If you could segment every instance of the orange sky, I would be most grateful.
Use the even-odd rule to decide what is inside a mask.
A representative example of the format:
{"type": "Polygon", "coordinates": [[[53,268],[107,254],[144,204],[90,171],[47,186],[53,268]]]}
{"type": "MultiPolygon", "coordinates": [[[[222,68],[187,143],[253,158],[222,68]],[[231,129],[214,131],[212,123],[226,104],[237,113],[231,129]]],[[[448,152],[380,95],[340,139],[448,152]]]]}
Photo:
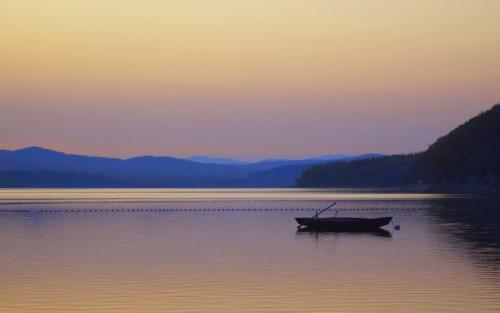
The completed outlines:
{"type": "Polygon", "coordinates": [[[500,1],[330,1],[322,0],[214,1],[50,0],[44,1],[10,0],[0,3],[0,149],[37,145],[78,153],[121,156],[144,154],[184,155],[203,154],[241,157],[302,156],[329,153],[351,153],[374,152],[390,153],[411,152],[424,149],[436,138],[470,117],[500,101],[500,1]]]}

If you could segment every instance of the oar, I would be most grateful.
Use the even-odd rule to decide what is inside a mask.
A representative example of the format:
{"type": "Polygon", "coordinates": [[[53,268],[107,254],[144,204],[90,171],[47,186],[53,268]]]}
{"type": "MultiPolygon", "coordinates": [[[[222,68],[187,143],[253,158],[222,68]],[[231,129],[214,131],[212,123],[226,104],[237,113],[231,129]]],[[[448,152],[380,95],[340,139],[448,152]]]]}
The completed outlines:
{"type": "Polygon", "coordinates": [[[313,216],[313,218],[317,218],[319,215],[332,207],[336,204],[336,202],[332,202],[334,203],[332,204],[318,212],[313,216]]]}

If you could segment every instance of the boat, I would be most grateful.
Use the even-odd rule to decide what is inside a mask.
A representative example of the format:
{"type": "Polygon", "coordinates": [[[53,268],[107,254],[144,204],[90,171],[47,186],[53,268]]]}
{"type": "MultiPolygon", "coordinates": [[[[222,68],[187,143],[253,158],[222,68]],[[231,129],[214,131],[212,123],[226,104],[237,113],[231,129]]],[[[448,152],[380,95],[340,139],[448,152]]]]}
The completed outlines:
{"type": "Polygon", "coordinates": [[[298,217],[294,219],[299,223],[298,229],[304,229],[324,231],[365,231],[376,230],[390,223],[392,219],[392,215],[388,217],[370,218],[336,217],[339,212],[338,209],[334,217],[329,217],[321,218],[318,216],[336,204],[335,201],[333,204],[318,212],[312,217],[298,217]]]}

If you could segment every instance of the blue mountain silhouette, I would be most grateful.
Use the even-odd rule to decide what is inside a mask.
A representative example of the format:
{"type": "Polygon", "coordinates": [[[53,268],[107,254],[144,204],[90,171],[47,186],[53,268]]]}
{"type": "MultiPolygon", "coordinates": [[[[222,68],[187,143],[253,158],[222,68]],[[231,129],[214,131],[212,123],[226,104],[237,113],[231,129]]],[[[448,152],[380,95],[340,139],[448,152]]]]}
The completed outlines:
{"type": "Polygon", "coordinates": [[[23,186],[27,187],[34,186],[58,187],[99,186],[102,180],[102,186],[127,187],[254,187],[285,187],[294,185],[296,177],[305,169],[313,165],[328,161],[337,160],[373,158],[381,155],[373,154],[343,157],[336,159],[313,159],[295,160],[279,159],[265,160],[253,163],[219,164],[204,162],[197,162],[187,159],[182,159],[166,156],[142,156],[126,159],[69,154],[40,147],[29,147],[13,151],[7,150],[0,150],[0,186],[6,187],[23,186]]]}

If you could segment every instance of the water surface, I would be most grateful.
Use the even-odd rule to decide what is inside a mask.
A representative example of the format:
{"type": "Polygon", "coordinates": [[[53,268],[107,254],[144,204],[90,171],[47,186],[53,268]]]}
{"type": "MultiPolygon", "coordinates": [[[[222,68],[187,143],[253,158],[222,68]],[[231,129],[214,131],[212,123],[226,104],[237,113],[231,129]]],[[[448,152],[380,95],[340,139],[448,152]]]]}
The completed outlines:
{"type": "Polygon", "coordinates": [[[485,197],[426,194],[403,194],[392,191],[352,190],[244,190],[140,189],[68,190],[5,190],[0,190],[0,261],[0,312],[464,312],[500,312],[500,226],[499,202],[485,197]],[[393,231],[393,225],[388,225],[386,233],[297,233],[293,217],[313,215],[315,209],[328,205],[328,199],[338,199],[339,216],[394,216],[394,222],[401,225],[401,231],[393,231]]]}

